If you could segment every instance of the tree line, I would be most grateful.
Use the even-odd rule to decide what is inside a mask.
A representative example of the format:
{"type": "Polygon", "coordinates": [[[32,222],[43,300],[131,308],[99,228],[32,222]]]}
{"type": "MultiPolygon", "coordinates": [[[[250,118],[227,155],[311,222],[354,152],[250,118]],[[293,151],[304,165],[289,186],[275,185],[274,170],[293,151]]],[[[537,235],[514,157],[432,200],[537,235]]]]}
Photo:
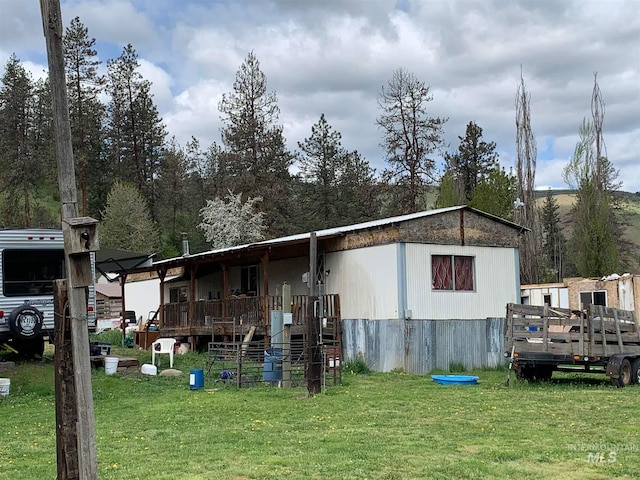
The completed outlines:
{"type": "MultiPolygon", "coordinates": [[[[77,16],[65,30],[64,43],[69,107],[80,212],[99,219],[102,245],[140,251],[153,251],[166,258],[180,254],[183,234],[187,234],[193,252],[286,235],[345,225],[439,207],[466,204],[526,227],[529,232],[521,237],[520,254],[522,283],[556,280],[569,273],[586,276],[609,274],[624,266],[620,232],[624,225],[616,200],[616,171],[607,159],[602,132],[604,105],[596,80],[592,102],[593,118],[584,121],[577,150],[565,170],[566,182],[577,189],[571,250],[561,231],[557,204],[550,192],[542,208],[537,208],[534,189],[536,161],[535,139],[530,124],[530,97],[522,77],[516,93],[516,167],[508,171],[500,167],[496,143],[484,140],[482,127],[470,120],[454,152],[444,143],[444,127],[448,119],[431,115],[428,104],[433,98],[429,85],[400,67],[378,92],[380,143],[385,153],[385,167],[378,173],[363,155],[342,145],[341,135],[322,113],[296,151],[287,149],[276,93],[267,89],[267,79],[254,52],[250,52],[240,66],[231,91],[223,95],[218,107],[223,124],[220,142],[203,147],[195,137],[182,146],[169,134],[154,102],[150,82],[141,75],[137,51],[129,43],[118,58],[108,60],[102,76],[94,39],[77,16]]],[[[56,165],[49,81],[33,79],[14,53],[7,62],[0,86],[0,223],[5,227],[59,227],[56,165]]]]}

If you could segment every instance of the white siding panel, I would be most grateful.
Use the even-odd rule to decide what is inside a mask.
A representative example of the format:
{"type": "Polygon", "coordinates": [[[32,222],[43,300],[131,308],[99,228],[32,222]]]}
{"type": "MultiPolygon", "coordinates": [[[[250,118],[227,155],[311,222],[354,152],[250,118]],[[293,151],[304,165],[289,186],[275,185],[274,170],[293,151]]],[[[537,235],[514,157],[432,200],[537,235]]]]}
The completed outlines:
{"type": "Polygon", "coordinates": [[[512,248],[407,244],[407,308],[412,310],[412,319],[473,319],[504,316],[507,303],[519,303],[520,293],[517,289],[516,254],[512,248]],[[453,292],[431,291],[431,258],[434,254],[474,256],[475,292],[453,292]]]}
{"type": "Polygon", "coordinates": [[[331,253],[326,254],[325,269],[331,272],[326,278],[326,293],[340,293],[341,315],[343,319],[354,318],[362,318],[376,320],[398,318],[397,245],[391,244],[331,253]]]}
{"type": "Polygon", "coordinates": [[[272,261],[269,264],[269,295],[281,295],[282,291],[282,284],[285,282],[291,286],[291,295],[307,295],[309,292],[307,284],[302,282],[302,275],[309,270],[309,256],[304,257],[298,257],[284,260],[272,261]]]}

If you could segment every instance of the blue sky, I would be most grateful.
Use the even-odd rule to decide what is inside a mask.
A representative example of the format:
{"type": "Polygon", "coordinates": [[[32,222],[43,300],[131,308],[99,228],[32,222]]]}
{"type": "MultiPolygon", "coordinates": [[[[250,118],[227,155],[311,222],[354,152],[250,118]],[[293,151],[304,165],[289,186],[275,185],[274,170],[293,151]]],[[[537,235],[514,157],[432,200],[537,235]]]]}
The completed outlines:
{"type": "MultiPolygon", "coordinates": [[[[248,52],[254,50],[268,79],[268,89],[277,92],[284,134],[291,149],[308,136],[322,113],[342,137],[344,148],[360,151],[379,172],[385,166],[377,126],[377,94],[396,68],[403,67],[430,86],[434,100],[427,105],[430,116],[450,117],[444,128],[450,152],[456,148],[469,120],[483,128],[485,141],[496,141],[504,168],[514,166],[515,136],[515,97],[521,66],[531,99],[531,122],[538,146],[536,181],[538,187],[564,188],[561,173],[575,147],[582,118],[589,115],[593,76],[596,70],[605,104],[604,135],[609,158],[618,170],[625,191],[640,192],[640,0],[543,0],[534,2],[522,0],[449,1],[429,0],[308,0],[61,0],[64,26],[77,15],[97,40],[97,51],[102,62],[117,57],[128,42],[138,51],[144,77],[153,82],[154,98],[170,134],[183,144],[193,135],[206,147],[220,140],[220,118],[217,106],[223,93],[231,91],[235,74],[248,52]]],[[[3,65],[14,52],[35,76],[42,76],[47,62],[38,1],[0,0],[0,61],[3,65]]]]}

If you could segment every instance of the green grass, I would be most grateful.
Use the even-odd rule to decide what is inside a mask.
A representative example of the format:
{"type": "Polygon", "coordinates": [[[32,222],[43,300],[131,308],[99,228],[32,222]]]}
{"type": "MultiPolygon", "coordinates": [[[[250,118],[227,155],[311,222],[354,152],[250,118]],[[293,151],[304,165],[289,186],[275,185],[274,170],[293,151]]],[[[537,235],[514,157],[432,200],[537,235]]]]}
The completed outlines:
{"type": "MultiPolygon", "coordinates": [[[[282,389],[261,386],[249,389],[222,388],[207,377],[204,390],[189,390],[189,368],[205,368],[206,356],[194,353],[176,358],[174,367],[186,372],[180,377],[151,377],[131,372],[108,376],[98,369],[92,372],[99,477],[104,480],[151,479],[183,480],[218,479],[510,479],[588,479],[635,478],[640,468],[640,437],[638,427],[640,387],[614,389],[605,377],[562,374],[549,383],[532,385],[511,379],[511,387],[503,387],[506,371],[476,371],[480,378],[478,386],[440,386],[427,377],[396,372],[387,374],[344,374],[343,386],[327,388],[324,393],[308,399],[304,388],[282,389]],[[604,462],[597,464],[587,460],[599,445],[606,447],[604,462]]],[[[12,395],[0,400],[0,477],[18,480],[53,479],[56,475],[54,369],[51,363],[26,363],[9,373],[12,395]]],[[[141,362],[150,362],[150,353],[112,347],[115,353],[140,355],[141,362]]]]}

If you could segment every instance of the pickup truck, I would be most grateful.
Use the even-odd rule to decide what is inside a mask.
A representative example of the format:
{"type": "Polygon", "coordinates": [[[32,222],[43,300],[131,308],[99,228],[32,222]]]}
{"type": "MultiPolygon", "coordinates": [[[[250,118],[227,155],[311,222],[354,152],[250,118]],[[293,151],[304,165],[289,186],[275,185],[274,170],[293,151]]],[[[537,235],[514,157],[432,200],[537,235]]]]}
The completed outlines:
{"type": "Polygon", "coordinates": [[[617,387],[624,387],[634,383],[640,383],[640,326],[634,312],[596,305],[591,305],[584,311],[574,311],[567,309],[515,304],[508,304],[505,325],[505,356],[510,359],[516,378],[530,381],[551,379],[553,371],[563,371],[593,373],[605,373],[617,387]]]}

